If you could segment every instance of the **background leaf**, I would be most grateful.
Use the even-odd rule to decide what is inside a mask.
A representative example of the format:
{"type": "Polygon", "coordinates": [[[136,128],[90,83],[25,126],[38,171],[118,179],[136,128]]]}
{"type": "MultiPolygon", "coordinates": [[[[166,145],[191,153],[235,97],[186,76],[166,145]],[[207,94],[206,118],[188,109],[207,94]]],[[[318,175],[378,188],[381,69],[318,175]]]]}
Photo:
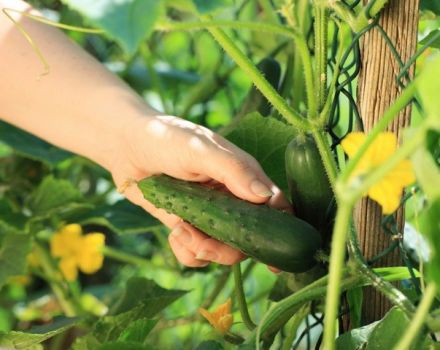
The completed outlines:
{"type": "Polygon", "coordinates": [[[270,117],[263,117],[257,113],[251,113],[243,118],[237,125],[235,129],[225,136],[227,139],[256,158],[266,173],[284,193],[288,193],[287,183],[284,164],[285,149],[290,140],[295,136],[295,129],[282,122],[270,117]]]}
{"type": "Polygon", "coordinates": [[[1,142],[9,146],[22,156],[43,162],[50,166],[54,166],[59,163],[73,156],[72,154],[48,143],[39,138],[28,133],[14,126],[3,121],[0,121],[0,138],[1,142]]]}
{"type": "Polygon", "coordinates": [[[14,331],[7,333],[0,333],[0,345],[1,349],[27,350],[32,349],[36,345],[58,334],[63,332],[77,324],[80,320],[77,318],[59,318],[49,325],[35,327],[27,332],[20,332],[14,331]]]}
{"type": "Polygon", "coordinates": [[[120,234],[135,234],[144,233],[152,227],[162,225],[159,221],[149,214],[142,208],[133,204],[127,200],[122,200],[110,205],[104,205],[92,210],[87,211],[79,215],[70,218],[72,222],[77,222],[83,225],[88,224],[96,224],[110,228],[114,232],[120,234]]]}
{"type": "Polygon", "coordinates": [[[9,277],[16,276],[24,274],[26,267],[26,258],[31,248],[31,237],[23,234],[18,234],[11,233],[0,236],[0,288],[3,286],[9,277]]]}
{"type": "Polygon", "coordinates": [[[68,6],[79,12],[91,22],[99,28],[104,30],[106,35],[117,42],[129,56],[132,56],[137,50],[142,41],[152,32],[155,21],[158,19],[162,11],[162,0],[96,0],[92,1],[86,0],[63,0],[68,6]]]}
{"type": "Polygon", "coordinates": [[[61,210],[66,209],[65,206],[73,202],[79,202],[82,197],[80,192],[68,181],[54,178],[53,176],[47,176],[42,182],[36,190],[32,194],[29,200],[28,204],[34,215],[41,215],[43,214],[47,215],[55,210],[59,209],[61,210]]]}
{"type": "Polygon", "coordinates": [[[193,0],[194,3],[199,13],[204,14],[226,6],[230,5],[230,1],[226,0],[193,0]]]}

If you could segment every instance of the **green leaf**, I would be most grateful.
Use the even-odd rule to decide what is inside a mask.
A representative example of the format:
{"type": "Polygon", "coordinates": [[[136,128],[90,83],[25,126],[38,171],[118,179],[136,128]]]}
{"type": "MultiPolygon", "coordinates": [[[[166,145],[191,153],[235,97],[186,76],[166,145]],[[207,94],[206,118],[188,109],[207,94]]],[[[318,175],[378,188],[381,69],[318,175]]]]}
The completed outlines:
{"type": "Polygon", "coordinates": [[[430,258],[428,268],[428,273],[430,277],[434,280],[436,284],[440,287],[440,234],[439,236],[440,228],[440,197],[430,204],[430,205],[421,215],[419,219],[420,225],[420,231],[428,240],[430,244],[430,258]]]}
{"type": "Polygon", "coordinates": [[[418,182],[421,186],[429,201],[434,201],[435,199],[440,197],[440,170],[431,155],[426,149],[420,148],[414,153],[412,157],[412,161],[414,165],[414,169],[418,182]]]}
{"type": "Polygon", "coordinates": [[[32,241],[30,236],[22,234],[9,233],[1,236],[0,239],[0,289],[6,282],[9,277],[20,275],[24,273],[26,269],[26,258],[31,248],[32,241]]]}
{"type": "Polygon", "coordinates": [[[131,323],[121,334],[118,339],[118,341],[145,343],[146,339],[148,335],[155,326],[159,320],[147,319],[140,319],[131,323]]]}
{"type": "MultiPolygon", "coordinates": [[[[391,282],[412,278],[408,270],[408,267],[404,266],[397,266],[395,267],[384,267],[374,268],[373,271],[386,281],[391,282]]],[[[418,271],[417,270],[413,270],[415,277],[420,277],[420,275],[418,271]]]]}
{"type": "Polygon", "coordinates": [[[347,291],[347,301],[349,306],[350,314],[350,323],[352,328],[357,328],[361,326],[362,308],[363,293],[362,288],[355,288],[347,291]]]}
{"type": "Polygon", "coordinates": [[[393,349],[400,339],[405,330],[409,324],[410,320],[409,319],[402,310],[394,306],[384,317],[380,322],[378,322],[369,336],[365,350],[374,350],[393,349]]]}
{"type": "Polygon", "coordinates": [[[437,15],[439,15],[440,17],[440,2],[439,2],[436,0],[421,0],[420,6],[421,10],[427,10],[431,11],[437,15]]]}
{"type": "Polygon", "coordinates": [[[34,346],[58,334],[63,332],[77,324],[80,320],[77,318],[61,318],[54,321],[52,324],[33,328],[27,332],[22,332],[14,331],[7,333],[0,333],[0,348],[3,349],[26,350],[33,349],[34,346]]]}
{"type": "Polygon", "coordinates": [[[214,340],[206,340],[208,341],[204,341],[197,346],[196,350],[222,350],[224,349],[223,345],[218,342],[214,340]]]}
{"type": "Polygon", "coordinates": [[[271,117],[263,117],[257,113],[251,113],[243,118],[237,125],[226,137],[230,141],[250,154],[257,159],[266,173],[272,180],[284,193],[288,193],[284,162],[285,154],[285,149],[290,140],[295,136],[295,129],[288,125],[271,117]]]}
{"type": "Polygon", "coordinates": [[[363,349],[363,345],[366,344],[367,340],[374,328],[377,324],[377,322],[366,326],[354,329],[350,331],[343,334],[336,339],[336,350],[358,350],[363,349]]]}
{"type": "Polygon", "coordinates": [[[72,217],[70,221],[79,223],[83,225],[88,224],[95,224],[107,227],[117,234],[135,234],[144,233],[152,227],[162,225],[159,221],[149,214],[142,208],[133,204],[127,200],[122,200],[113,204],[101,206],[93,210],[87,211],[79,215],[72,217]]]}
{"type": "Polygon", "coordinates": [[[229,5],[230,5],[230,1],[226,0],[208,0],[210,1],[204,0],[193,0],[194,3],[199,13],[204,14],[211,12],[220,8],[223,8],[229,5]]]}
{"type": "Polygon", "coordinates": [[[82,196],[78,189],[73,186],[69,181],[57,179],[50,175],[45,178],[39,186],[32,194],[29,200],[28,205],[34,215],[48,215],[56,210],[62,210],[69,204],[80,201],[82,196]]]}
{"type": "Polygon", "coordinates": [[[151,34],[155,23],[162,13],[162,0],[97,0],[93,1],[85,0],[63,0],[69,7],[79,12],[91,22],[99,28],[104,30],[106,35],[117,42],[129,56],[134,55],[143,41],[151,34]]]}
{"type": "Polygon", "coordinates": [[[124,291],[119,300],[111,311],[111,313],[116,315],[128,311],[136,306],[140,303],[144,304],[149,303],[156,304],[152,306],[151,314],[144,317],[153,317],[156,313],[160,311],[169,304],[183,295],[187,291],[177,290],[168,290],[161,287],[151,280],[141,277],[132,277],[127,282],[124,291]]]}
{"type": "Polygon", "coordinates": [[[408,318],[399,308],[394,307],[385,315],[383,319],[363,327],[354,329],[337,338],[336,343],[336,349],[341,350],[361,349],[366,350],[376,350],[393,349],[395,344],[400,340],[402,334],[410,322],[408,318]]]}
{"type": "Polygon", "coordinates": [[[99,320],[95,325],[93,334],[99,342],[103,343],[109,341],[113,341],[117,340],[130,324],[137,320],[152,318],[173,302],[185,294],[187,291],[175,290],[168,290],[160,287],[153,281],[139,277],[133,277],[128,281],[126,290],[120,301],[116,306],[114,312],[119,313],[114,316],[107,316],[99,320]]]}
{"type": "Polygon", "coordinates": [[[440,76],[440,56],[439,56],[427,64],[417,80],[417,85],[421,101],[422,101],[425,110],[429,119],[430,127],[435,130],[440,131],[440,100],[438,97],[438,91],[440,91],[440,79],[437,78],[440,76]]]}
{"type": "Polygon", "coordinates": [[[3,121],[0,121],[0,140],[5,144],[9,146],[22,156],[35,160],[43,162],[50,166],[54,166],[59,163],[73,156],[72,154],[54,146],[30,134],[3,121]]]}
{"type": "Polygon", "coordinates": [[[4,234],[11,233],[19,234],[24,233],[24,226],[27,219],[23,214],[14,211],[9,203],[5,198],[0,198],[0,235],[4,234]]]}
{"type": "Polygon", "coordinates": [[[153,350],[156,349],[148,345],[144,345],[139,343],[133,342],[124,342],[119,341],[115,342],[110,342],[103,345],[96,349],[99,350],[153,350]]]}
{"type": "Polygon", "coordinates": [[[419,44],[425,46],[423,45],[427,45],[430,47],[440,49],[440,30],[438,29],[432,31],[422,40],[421,40],[419,44]]]}

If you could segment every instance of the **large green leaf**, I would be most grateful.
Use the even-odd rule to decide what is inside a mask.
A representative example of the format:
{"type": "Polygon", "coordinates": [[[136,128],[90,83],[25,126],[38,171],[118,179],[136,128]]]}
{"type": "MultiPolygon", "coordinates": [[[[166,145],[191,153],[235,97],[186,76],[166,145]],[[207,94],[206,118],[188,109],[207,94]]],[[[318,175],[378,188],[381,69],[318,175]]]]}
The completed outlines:
{"type": "Polygon", "coordinates": [[[33,349],[35,345],[40,343],[58,334],[63,332],[77,324],[79,320],[78,318],[61,318],[54,321],[52,324],[33,328],[27,332],[22,332],[14,331],[7,333],[0,333],[0,348],[2,349],[26,350],[33,349]]]}
{"type": "Polygon", "coordinates": [[[88,0],[63,0],[69,7],[79,12],[91,22],[99,28],[104,30],[106,35],[117,42],[130,57],[136,52],[142,41],[146,39],[151,32],[156,21],[162,13],[162,0],[96,0],[92,1],[88,0]]]}
{"type": "Polygon", "coordinates": [[[0,121],[0,141],[9,146],[21,155],[36,160],[41,161],[51,166],[53,166],[62,161],[70,158],[72,154],[54,146],[30,134],[3,121],[0,121]]]}
{"type": "Polygon", "coordinates": [[[431,11],[436,14],[440,16],[440,2],[436,0],[421,0],[420,7],[423,10],[427,10],[431,11]]]}
{"type": "Polygon", "coordinates": [[[197,346],[196,350],[222,350],[224,349],[223,345],[218,342],[214,340],[206,340],[208,341],[204,341],[197,346]]]}
{"type": "Polygon", "coordinates": [[[440,79],[437,78],[440,76],[440,55],[437,58],[428,63],[421,74],[417,80],[417,85],[421,100],[427,113],[427,117],[429,118],[430,126],[433,129],[440,131],[440,100],[438,97],[438,91],[440,91],[440,79]]]}
{"type": "Polygon", "coordinates": [[[71,222],[77,222],[83,225],[86,224],[95,224],[104,226],[119,234],[136,234],[145,232],[152,227],[160,225],[160,222],[149,214],[143,209],[126,200],[121,200],[113,204],[101,206],[93,210],[87,211],[71,218],[71,222]]]}
{"type": "Polygon", "coordinates": [[[60,179],[56,179],[52,176],[47,176],[42,182],[36,190],[32,194],[28,202],[28,205],[34,215],[48,215],[56,210],[60,210],[67,209],[68,204],[79,202],[82,196],[78,189],[76,188],[68,181],[60,179]]]}
{"type": "Polygon", "coordinates": [[[357,349],[372,350],[376,350],[393,349],[395,345],[401,337],[405,329],[409,323],[408,317],[399,308],[392,308],[384,317],[382,320],[363,327],[354,329],[344,334],[337,339],[336,344],[336,349],[341,350],[353,350],[357,349]]]}
{"type": "Polygon", "coordinates": [[[430,257],[429,261],[428,270],[430,276],[436,283],[440,288],[440,234],[439,236],[440,228],[440,196],[435,201],[431,203],[429,207],[423,212],[419,220],[421,228],[420,230],[423,235],[428,238],[430,245],[430,257]]]}
{"type": "Polygon", "coordinates": [[[117,341],[131,342],[135,342],[139,343],[144,344],[148,335],[155,326],[159,320],[147,319],[139,319],[129,324],[127,328],[122,332],[117,341]]]}
{"type": "Polygon", "coordinates": [[[27,235],[21,234],[8,233],[0,237],[0,288],[3,286],[9,277],[20,275],[24,273],[26,268],[26,258],[31,248],[31,237],[27,235]]]}
{"type": "Polygon", "coordinates": [[[271,117],[263,117],[257,113],[251,113],[243,118],[238,124],[235,129],[228,134],[226,138],[256,158],[263,168],[266,173],[284,193],[288,193],[284,162],[286,146],[295,135],[295,129],[288,125],[271,117]]]}
{"type": "Polygon", "coordinates": [[[437,29],[432,31],[419,43],[422,45],[427,45],[430,47],[440,49],[440,30],[437,29]]]}
{"type": "Polygon", "coordinates": [[[416,151],[412,157],[412,160],[417,179],[427,197],[430,201],[434,200],[440,197],[440,170],[429,152],[425,149],[421,148],[416,151]]]}
{"type": "Polygon", "coordinates": [[[138,277],[134,277],[128,281],[126,290],[119,303],[115,308],[114,312],[118,314],[111,316],[107,316],[99,320],[95,325],[93,332],[93,336],[101,343],[118,340],[130,324],[141,319],[150,319],[156,316],[161,311],[173,302],[185,294],[187,291],[177,290],[168,290],[160,287],[153,281],[138,277]]]}

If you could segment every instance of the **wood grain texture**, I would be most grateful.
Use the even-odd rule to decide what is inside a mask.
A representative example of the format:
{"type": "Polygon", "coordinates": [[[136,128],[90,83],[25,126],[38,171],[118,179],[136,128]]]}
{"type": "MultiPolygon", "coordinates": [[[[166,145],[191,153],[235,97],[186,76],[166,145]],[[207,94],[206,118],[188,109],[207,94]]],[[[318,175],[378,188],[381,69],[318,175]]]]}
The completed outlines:
{"type": "MultiPolygon", "coordinates": [[[[396,98],[400,95],[401,91],[396,82],[396,77],[400,71],[400,67],[378,29],[374,28],[364,36],[361,44],[362,60],[362,68],[360,74],[358,88],[358,105],[364,123],[365,131],[370,130],[396,98]]],[[[379,24],[389,36],[404,63],[415,53],[417,40],[419,0],[391,0],[388,5],[381,13],[379,24]]],[[[391,241],[390,237],[381,230],[381,207],[370,199],[363,199],[355,209],[355,217],[361,246],[364,256],[368,259],[376,255],[390,245],[391,241]]],[[[364,288],[363,323],[367,324],[379,319],[388,311],[391,305],[384,297],[371,288],[364,288]]],[[[409,125],[411,110],[409,106],[389,125],[388,130],[395,132],[400,140],[402,129],[409,125]]],[[[402,264],[401,258],[397,249],[377,262],[381,266],[394,266],[402,264]]],[[[402,211],[397,211],[396,218],[401,230],[405,219],[402,211]]]]}

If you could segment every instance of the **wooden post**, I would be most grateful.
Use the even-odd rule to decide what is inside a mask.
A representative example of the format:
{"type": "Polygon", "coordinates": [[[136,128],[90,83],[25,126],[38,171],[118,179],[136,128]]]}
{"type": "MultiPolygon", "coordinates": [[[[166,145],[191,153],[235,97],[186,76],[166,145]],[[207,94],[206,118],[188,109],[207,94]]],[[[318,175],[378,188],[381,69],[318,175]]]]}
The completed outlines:
{"type": "MultiPolygon", "coordinates": [[[[396,77],[400,70],[399,65],[378,29],[376,28],[365,34],[361,44],[362,64],[358,86],[358,102],[361,115],[364,123],[365,131],[369,131],[401,92],[396,82],[396,77]]],[[[390,0],[388,5],[381,13],[379,23],[392,41],[403,62],[405,62],[415,53],[417,40],[419,0],[390,0]]],[[[361,248],[365,257],[369,259],[390,245],[391,239],[381,230],[381,209],[376,203],[368,199],[363,199],[355,211],[355,215],[361,248]]],[[[383,296],[372,288],[364,288],[364,302],[362,314],[364,324],[370,323],[381,318],[389,309],[391,305],[383,296]]],[[[400,139],[401,129],[409,124],[411,110],[409,106],[396,118],[388,130],[395,132],[400,139]]],[[[394,266],[403,264],[397,249],[377,262],[379,266],[394,266]]],[[[395,214],[401,233],[404,220],[404,214],[402,209],[395,214]]]]}

